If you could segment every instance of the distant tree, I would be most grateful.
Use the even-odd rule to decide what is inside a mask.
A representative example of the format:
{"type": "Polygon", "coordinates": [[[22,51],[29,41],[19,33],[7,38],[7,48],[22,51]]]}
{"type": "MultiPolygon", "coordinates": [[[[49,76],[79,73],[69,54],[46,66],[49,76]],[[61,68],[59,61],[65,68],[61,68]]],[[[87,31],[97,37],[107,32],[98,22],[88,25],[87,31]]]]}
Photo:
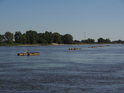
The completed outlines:
{"type": "Polygon", "coordinates": [[[107,38],[106,40],[105,38],[105,43],[111,43],[111,40],[107,38]]]}
{"type": "Polygon", "coordinates": [[[115,40],[117,41],[112,41],[112,43],[124,43],[124,41],[122,40],[115,40]]]}
{"type": "Polygon", "coordinates": [[[4,40],[4,36],[2,35],[0,35],[0,42],[1,44],[4,40]]]}
{"type": "Polygon", "coordinates": [[[13,33],[9,32],[6,32],[4,35],[5,41],[8,43],[12,43],[13,41],[13,33]]]}
{"type": "Polygon", "coordinates": [[[63,43],[66,44],[72,44],[73,42],[73,36],[69,34],[66,34],[62,36],[63,43]]]}
{"type": "Polygon", "coordinates": [[[73,42],[76,44],[82,43],[78,40],[75,40],[73,42]]]}
{"type": "Polygon", "coordinates": [[[95,40],[90,38],[89,38],[85,40],[80,41],[83,43],[95,43],[95,40]]]}
{"type": "Polygon", "coordinates": [[[99,38],[97,42],[100,43],[111,43],[111,40],[107,38],[108,39],[99,38]]]}
{"type": "Polygon", "coordinates": [[[85,43],[85,40],[81,40],[81,43],[85,43]]]}
{"type": "Polygon", "coordinates": [[[45,31],[45,33],[43,33],[43,37],[46,42],[50,44],[51,43],[53,43],[53,36],[52,32],[45,31]]]}
{"type": "Polygon", "coordinates": [[[23,44],[27,44],[27,38],[25,32],[23,35],[22,33],[21,40],[22,45],[23,44]]]}
{"type": "Polygon", "coordinates": [[[61,36],[59,33],[55,32],[54,34],[53,32],[53,42],[56,43],[60,43],[58,44],[62,43],[61,36]]]}
{"type": "Polygon", "coordinates": [[[95,43],[95,40],[93,39],[88,38],[87,42],[88,40],[88,43],[95,43]]]}
{"type": "Polygon", "coordinates": [[[38,36],[36,31],[28,30],[30,31],[26,31],[26,36],[28,45],[29,44],[33,44],[37,43],[37,41],[38,37],[36,36],[38,36]]]}
{"type": "Polygon", "coordinates": [[[102,38],[98,38],[97,42],[100,43],[104,43],[105,40],[102,38]]]}
{"type": "Polygon", "coordinates": [[[21,43],[22,41],[22,33],[20,32],[15,32],[14,38],[15,36],[15,42],[17,43],[21,43]]]}
{"type": "Polygon", "coordinates": [[[38,41],[37,42],[42,44],[46,44],[47,42],[43,37],[43,33],[38,33],[38,41]]]}

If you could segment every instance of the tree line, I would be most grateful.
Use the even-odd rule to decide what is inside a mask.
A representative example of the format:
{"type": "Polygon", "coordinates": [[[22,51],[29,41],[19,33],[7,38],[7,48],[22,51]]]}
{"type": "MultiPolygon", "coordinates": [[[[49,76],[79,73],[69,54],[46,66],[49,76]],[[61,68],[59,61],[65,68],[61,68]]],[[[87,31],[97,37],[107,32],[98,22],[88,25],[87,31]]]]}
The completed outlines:
{"type": "Polygon", "coordinates": [[[94,41],[96,40],[89,38],[84,40],[78,41],[80,40],[73,40],[73,36],[71,34],[67,34],[61,35],[60,33],[56,32],[52,33],[54,32],[50,32],[46,31],[43,33],[37,33],[37,31],[30,30],[28,31],[24,32],[26,33],[22,33],[19,31],[15,32],[14,34],[11,32],[5,32],[5,34],[1,35],[0,36],[0,44],[4,43],[9,44],[49,44],[53,43],[62,44],[75,44],[86,43],[90,44],[99,43],[112,43],[112,42],[109,38],[103,39],[105,38],[98,38],[96,42],[94,41]]]}
{"type": "Polygon", "coordinates": [[[24,32],[26,33],[22,33],[19,31],[15,32],[14,34],[11,32],[5,32],[5,33],[4,35],[0,35],[0,43],[6,43],[10,44],[14,43],[21,44],[49,44],[53,43],[64,44],[72,44],[73,42],[73,36],[69,34],[61,35],[60,33],[56,32],[52,33],[52,32],[45,31],[44,33],[37,33],[36,31],[30,30],[28,31],[24,32]]]}

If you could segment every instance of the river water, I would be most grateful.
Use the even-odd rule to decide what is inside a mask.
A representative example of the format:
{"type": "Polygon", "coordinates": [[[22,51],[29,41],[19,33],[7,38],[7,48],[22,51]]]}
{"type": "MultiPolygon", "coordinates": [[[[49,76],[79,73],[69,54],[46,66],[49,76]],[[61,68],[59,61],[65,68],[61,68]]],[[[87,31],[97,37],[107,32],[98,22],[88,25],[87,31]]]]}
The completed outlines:
{"type": "Polygon", "coordinates": [[[108,46],[104,45],[95,45],[96,46],[105,46],[103,47],[91,48],[87,48],[94,45],[64,45],[62,46],[27,46],[5,47],[0,47],[0,93],[124,93],[124,45],[112,45],[108,46]],[[17,56],[16,54],[20,52],[24,52],[26,50],[34,51],[42,53],[39,55],[41,56],[17,56]],[[80,50],[68,50],[68,48],[73,48],[71,47],[77,47],[82,49],[80,50]]]}

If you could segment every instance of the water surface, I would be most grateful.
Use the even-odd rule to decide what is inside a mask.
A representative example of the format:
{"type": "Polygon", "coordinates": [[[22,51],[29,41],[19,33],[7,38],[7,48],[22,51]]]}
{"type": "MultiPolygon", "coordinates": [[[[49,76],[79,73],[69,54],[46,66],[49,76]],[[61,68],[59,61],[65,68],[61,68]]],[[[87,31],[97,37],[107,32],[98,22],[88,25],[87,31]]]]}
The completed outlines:
{"type": "MultiPolygon", "coordinates": [[[[0,47],[0,93],[123,93],[124,89],[124,45],[112,45],[103,47],[91,48],[87,48],[93,45],[65,45],[63,46],[37,46],[33,47],[33,46],[28,47],[24,46],[8,47],[0,47]],[[36,51],[41,53],[41,55],[39,56],[17,56],[16,54],[19,52],[24,52],[25,50],[36,51]],[[81,48],[81,50],[71,51],[67,49],[72,47],[76,47],[81,48]]],[[[98,46],[102,46],[100,45],[95,45],[98,46]]]]}

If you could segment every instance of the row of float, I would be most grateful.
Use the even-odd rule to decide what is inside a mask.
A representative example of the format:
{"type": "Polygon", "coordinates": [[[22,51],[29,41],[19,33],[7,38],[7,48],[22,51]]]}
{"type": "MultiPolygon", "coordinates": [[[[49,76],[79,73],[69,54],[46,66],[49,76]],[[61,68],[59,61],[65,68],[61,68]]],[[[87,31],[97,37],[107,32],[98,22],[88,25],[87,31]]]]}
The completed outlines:
{"type": "MultiPolygon", "coordinates": [[[[86,48],[95,48],[108,46],[110,45],[101,45],[103,46],[99,45],[101,46],[91,46],[86,48]]],[[[81,50],[81,48],[70,48],[67,50],[81,50]]]]}
{"type": "Polygon", "coordinates": [[[98,46],[92,46],[87,48],[94,48],[103,47],[110,46],[108,45],[102,45],[98,46]]]}
{"type": "Polygon", "coordinates": [[[40,52],[26,52],[22,53],[17,53],[18,56],[36,56],[40,55],[40,52]]]}
{"type": "MultiPolygon", "coordinates": [[[[40,55],[40,52],[31,52],[27,51],[22,53],[17,53],[18,56],[36,56],[40,55]]],[[[110,46],[108,45],[104,45],[100,46],[91,46],[87,48],[94,48],[101,47],[110,46]]],[[[68,50],[81,50],[81,48],[68,48],[68,50]]]]}
{"type": "Polygon", "coordinates": [[[70,48],[67,50],[81,50],[81,48],[70,48]]]}

